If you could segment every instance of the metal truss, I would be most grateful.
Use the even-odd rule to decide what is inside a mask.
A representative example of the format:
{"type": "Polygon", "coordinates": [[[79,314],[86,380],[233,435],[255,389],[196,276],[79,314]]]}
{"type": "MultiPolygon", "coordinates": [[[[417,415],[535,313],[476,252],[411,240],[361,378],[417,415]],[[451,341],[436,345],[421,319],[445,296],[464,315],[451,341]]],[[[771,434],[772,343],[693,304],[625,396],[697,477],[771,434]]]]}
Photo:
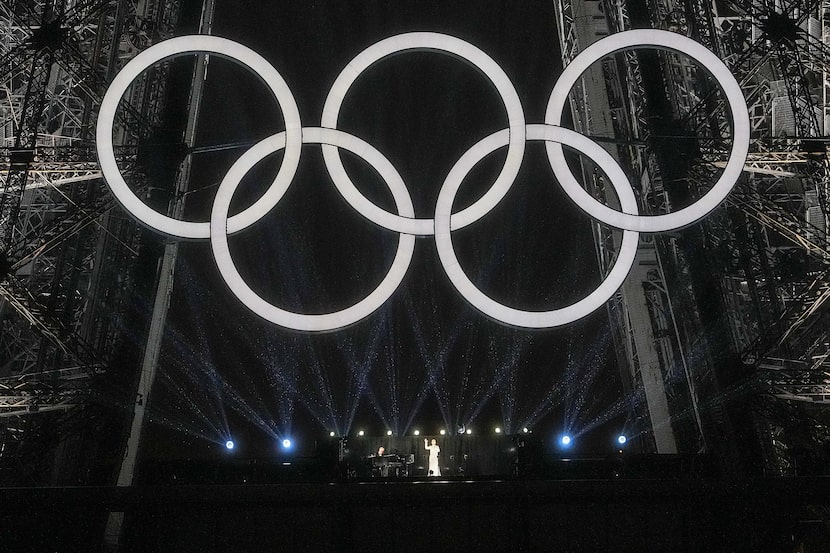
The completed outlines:
{"type": "MultiPolygon", "coordinates": [[[[728,12],[720,13],[710,1],[645,0],[638,5],[636,26],[631,23],[632,0],[556,1],[564,62],[607,32],[618,32],[643,24],[688,35],[717,53],[735,74],[748,101],[753,133],[744,175],[724,208],[708,218],[698,231],[686,231],[682,237],[654,237],[655,267],[641,280],[651,318],[646,328],[631,323],[632,297],[623,290],[609,310],[617,329],[618,357],[631,375],[630,386],[643,387],[640,354],[633,346],[644,333],[659,353],[659,370],[665,382],[673,424],[692,413],[717,433],[728,432],[731,424],[720,399],[735,392],[720,374],[731,370],[729,359],[741,359],[766,391],[776,397],[819,397],[792,387],[824,384],[829,344],[830,250],[827,207],[829,166],[825,124],[829,125],[830,2],[809,0],[790,2],[727,2],[728,12]],[[727,327],[698,310],[700,298],[711,296],[714,281],[727,327]],[[786,372],[774,359],[788,359],[786,372]],[[684,384],[679,399],[676,382],[684,384]]],[[[584,78],[570,94],[574,126],[598,140],[612,138],[605,146],[628,168],[644,213],[669,213],[680,189],[695,198],[707,190],[725,164],[731,134],[730,117],[719,94],[684,56],[663,52],[650,60],[632,50],[600,62],[603,79],[584,78]],[[667,181],[658,141],[669,138],[690,159],[688,169],[667,181]],[[666,108],[643,81],[643,62],[661,73],[666,108]],[[660,120],[671,122],[674,136],[668,136],[660,120]],[[597,84],[604,81],[606,90],[596,92],[597,84]]],[[[610,232],[596,227],[601,267],[607,267],[614,259],[616,244],[610,232]]],[[[604,194],[602,179],[587,173],[586,183],[613,205],[613,193],[604,194]]],[[[767,461],[779,467],[787,465],[781,458],[767,461]]]]}
{"type": "MultiPolygon", "coordinates": [[[[135,223],[121,215],[101,179],[93,142],[96,109],[111,78],[123,64],[148,45],[171,35],[178,17],[178,3],[145,0],[13,0],[0,3],[0,250],[0,417],[13,432],[0,432],[0,467],[23,459],[38,460],[75,429],[83,427],[92,392],[123,338],[125,306],[132,286],[133,263],[139,252],[139,231],[135,223]]],[[[166,91],[166,67],[151,69],[129,92],[113,136],[123,145],[118,153],[120,165],[140,195],[144,186],[136,149],[158,123],[166,91]]]]}

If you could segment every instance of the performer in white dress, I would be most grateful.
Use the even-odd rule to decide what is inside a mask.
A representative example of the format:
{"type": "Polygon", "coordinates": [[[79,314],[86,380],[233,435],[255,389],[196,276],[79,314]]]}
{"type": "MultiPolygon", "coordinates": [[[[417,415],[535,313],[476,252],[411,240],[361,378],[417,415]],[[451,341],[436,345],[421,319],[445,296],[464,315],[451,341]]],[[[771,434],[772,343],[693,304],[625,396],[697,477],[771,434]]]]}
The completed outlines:
{"type": "Polygon", "coordinates": [[[428,471],[428,476],[441,476],[440,468],[438,458],[440,452],[440,448],[437,444],[436,439],[431,439],[431,446],[425,437],[425,449],[429,450],[428,471]]]}

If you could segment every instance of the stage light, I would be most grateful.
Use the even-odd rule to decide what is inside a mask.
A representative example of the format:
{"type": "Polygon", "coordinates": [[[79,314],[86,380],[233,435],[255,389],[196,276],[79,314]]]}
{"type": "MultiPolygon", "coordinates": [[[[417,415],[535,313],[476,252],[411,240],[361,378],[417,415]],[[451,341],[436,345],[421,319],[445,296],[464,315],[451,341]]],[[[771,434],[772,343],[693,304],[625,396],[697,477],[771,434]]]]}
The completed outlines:
{"type": "Polygon", "coordinates": [[[439,434],[443,436],[446,435],[446,431],[445,429],[441,429],[439,432],[439,434]]]}
{"type": "Polygon", "coordinates": [[[282,442],[282,447],[285,449],[290,449],[292,444],[291,440],[289,439],[283,439],[282,442]]]}
{"type": "Polygon", "coordinates": [[[394,433],[390,430],[387,430],[386,434],[388,435],[386,436],[392,436],[393,434],[394,433]]]}
{"type": "Polygon", "coordinates": [[[626,443],[627,441],[627,439],[625,435],[619,435],[617,438],[617,440],[618,444],[622,445],[626,443]]]}
{"type": "Polygon", "coordinates": [[[332,430],[329,434],[330,437],[335,437],[335,432],[333,431],[332,430]]]}
{"type": "Polygon", "coordinates": [[[365,435],[365,432],[362,430],[361,429],[358,433],[358,437],[359,436],[361,437],[365,435]]]}
{"type": "Polygon", "coordinates": [[[561,444],[566,447],[570,445],[572,441],[572,438],[568,435],[563,435],[560,440],[561,444]]]}
{"type": "Polygon", "coordinates": [[[472,434],[472,430],[468,428],[467,430],[466,428],[466,433],[467,435],[471,435],[472,434]]]}
{"type": "Polygon", "coordinates": [[[419,430],[415,430],[414,433],[415,436],[419,436],[420,435],[420,431],[419,430]]]}
{"type": "Polygon", "coordinates": [[[524,427],[522,431],[524,433],[529,433],[529,429],[526,427],[524,427]]]}
{"type": "Polygon", "coordinates": [[[234,448],[235,444],[234,443],[232,440],[228,440],[227,442],[226,440],[225,447],[229,450],[235,449],[234,448]]]}
{"type": "Polygon", "coordinates": [[[500,434],[502,431],[503,430],[499,427],[496,427],[494,430],[496,434],[500,434]]]}

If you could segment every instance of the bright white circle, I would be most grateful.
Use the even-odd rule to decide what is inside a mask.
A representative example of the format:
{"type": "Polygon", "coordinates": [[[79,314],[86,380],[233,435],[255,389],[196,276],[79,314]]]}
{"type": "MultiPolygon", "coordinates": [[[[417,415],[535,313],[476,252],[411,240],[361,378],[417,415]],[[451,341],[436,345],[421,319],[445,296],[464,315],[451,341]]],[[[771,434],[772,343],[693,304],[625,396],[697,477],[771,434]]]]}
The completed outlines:
{"type": "Polygon", "coordinates": [[[174,38],[158,43],[143,51],[124,66],[112,82],[101,104],[96,129],[96,143],[101,170],[114,195],[127,211],[142,223],[164,234],[184,238],[208,238],[210,234],[209,224],[175,220],[152,209],[145,204],[130,190],[119,169],[114,154],[112,134],[114,122],[119,102],[129,86],[145,70],[161,60],[190,53],[201,52],[215,54],[240,63],[248,67],[264,82],[279,104],[285,121],[287,144],[281,168],[268,191],[256,202],[244,211],[230,218],[228,222],[228,231],[233,234],[261,219],[278,201],[291,182],[298,166],[302,143],[302,132],[299,112],[291,91],[276,69],[257,53],[242,45],[227,39],[212,36],[192,35],[174,38]]]}
{"type": "Polygon", "coordinates": [[[750,126],[748,111],[741,88],[729,70],[717,56],[697,42],[679,34],[660,30],[638,29],[614,34],[595,42],[578,54],[562,73],[551,94],[546,111],[545,123],[559,126],[569,92],[587,68],[595,62],[612,53],[623,49],[654,46],[689,56],[710,72],[721,86],[729,104],[733,121],[733,142],[729,160],[721,176],[712,188],[693,204],[670,214],[651,216],[642,216],[623,207],[622,213],[600,203],[584,190],[568,168],[561,144],[550,142],[546,144],[547,153],[555,175],[567,194],[594,218],[616,228],[647,232],[658,232],[676,229],[692,224],[707,215],[723,201],[735,185],[742,172],[749,146],[750,126]]]}
{"type": "MultiPolygon", "coordinates": [[[[508,191],[518,173],[524,153],[525,131],[524,112],[518,95],[510,79],[497,63],[485,53],[470,43],[448,35],[430,32],[413,32],[394,36],[383,40],[369,47],[352,60],[344,69],[333,84],[325,103],[321,120],[321,127],[336,129],[342,104],[349,89],[359,76],[374,63],[388,56],[408,50],[425,50],[454,55],[472,64],[489,79],[499,93],[507,113],[509,133],[509,145],[505,164],[492,186],[479,200],[453,216],[451,225],[454,230],[461,228],[479,219],[495,207],[508,191]]],[[[363,216],[382,227],[401,233],[420,235],[432,235],[434,226],[432,219],[418,219],[388,212],[375,205],[358,190],[346,173],[338,149],[324,144],[322,148],[325,162],[333,181],[346,201],[363,216]]]]}
{"type": "MultiPolygon", "coordinates": [[[[507,130],[502,130],[482,140],[463,155],[449,173],[440,191],[435,210],[435,239],[439,257],[446,273],[454,286],[465,299],[483,313],[498,321],[518,327],[539,329],[560,326],[583,318],[604,304],[616,291],[625,279],[634,263],[638,244],[638,235],[636,231],[625,230],[617,258],[611,270],[603,281],[591,294],[571,305],[548,311],[528,311],[515,309],[497,302],[486,295],[467,277],[459,263],[452,244],[450,220],[453,201],[462,182],[476,164],[492,151],[508,143],[507,130]]],[[[573,148],[592,159],[606,175],[616,191],[623,209],[637,213],[637,204],[626,175],[614,159],[600,146],[583,135],[571,130],[549,125],[527,125],[527,139],[559,142],[573,148]]]]}
{"type": "MultiPolygon", "coordinates": [[[[226,228],[231,200],[242,179],[252,167],[268,155],[283,148],[285,143],[285,133],[279,133],[256,144],[242,156],[230,169],[220,185],[215,198],[210,220],[210,235],[213,254],[220,273],[234,295],[245,305],[259,316],[282,327],[302,331],[321,332],[334,330],[348,326],[368,316],[383,304],[395,291],[404,277],[414,254],[415,235],[401,235],[394,260],[387,274],[377,288],[361,301],[341,311],[323,314],[301,314],[279,308],[265,301],[244,282],[233,261],[229,249],[226,228]]],[[[348,150],[368,162],[388,184],[399,212],[406,217],[414,217],[414,208],[403,180],[389,161],[372,146],[358,138],[338,130],[321,128],[304,128],[302,135],[303,143],[327,144],[348,150]]]]}

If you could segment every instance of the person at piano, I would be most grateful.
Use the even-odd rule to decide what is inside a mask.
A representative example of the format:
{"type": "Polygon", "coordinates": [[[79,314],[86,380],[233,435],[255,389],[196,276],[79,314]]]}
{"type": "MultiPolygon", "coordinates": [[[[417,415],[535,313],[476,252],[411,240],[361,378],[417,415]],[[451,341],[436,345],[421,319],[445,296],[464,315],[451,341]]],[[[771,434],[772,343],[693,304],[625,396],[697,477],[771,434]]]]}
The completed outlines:
{"type": "Polygon", "coordinates": [[[440,452],[440,448],[437,444],[436,440],[432,438],[431,443],[425,438],[425,449],[429,450],[428,469],[428,475],[434,477],[441,476],[440,468],[438,458],[440,452]]]}
{"type": "Polygon", "coordinates": [[[382,446],[381,445],[378,449],[376,456],[379,457],[381,457],[385,455],[385,448],[382,446]]]}

